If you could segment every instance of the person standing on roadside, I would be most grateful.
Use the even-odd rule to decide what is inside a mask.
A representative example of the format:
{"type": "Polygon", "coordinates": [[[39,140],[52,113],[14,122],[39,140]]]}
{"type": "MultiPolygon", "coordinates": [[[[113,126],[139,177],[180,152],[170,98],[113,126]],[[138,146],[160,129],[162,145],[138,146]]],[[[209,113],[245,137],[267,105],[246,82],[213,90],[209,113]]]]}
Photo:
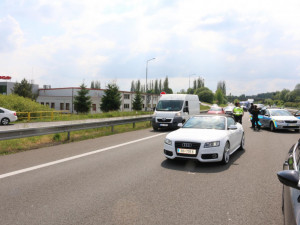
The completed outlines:
{"type": "MultiPolygon", "coordinates": [[[[251,115],[254,108],[254,106],[252,102],[249,109],[250,110],[248,110],[251,115]]],[[[252,125],[251,128],[255,128],[255,123],[253,119],[253,115],[251,121],[252,125]]]]}
{"type": "Polygon", "coordinates": [[[241,125],[242,123],[242,119],[244,112],[242,106],[241,108],[239,102],[236,102],[235,105],[236,106],[233,110],[233,114],[235,121],[240,123],[241,125]]]}
{"type": "Polygon", "coordinates": [[[258,115],[259,115],[259,110],[255,104],[254,107],[252,111],[252,124],[254,124],[254,127],[253,127],[255,131],[256,128],[256,126],[259,131],[261,127],[261,125],[260,127],[258,115]]]}

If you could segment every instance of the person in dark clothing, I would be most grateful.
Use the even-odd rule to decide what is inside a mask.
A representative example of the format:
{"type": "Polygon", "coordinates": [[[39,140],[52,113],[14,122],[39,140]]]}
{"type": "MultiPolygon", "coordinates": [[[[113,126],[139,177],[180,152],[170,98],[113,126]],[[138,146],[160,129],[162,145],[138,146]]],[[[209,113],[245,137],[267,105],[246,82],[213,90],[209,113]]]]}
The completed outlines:
{"type": "Polygon", "coordinates": [[[252,124],[255,126],[253,127],[255,131],[256,128],[256,126],[259,131],[261,127],[260,127],[258,115],[259,115],[259,110],[255,104],[254,107],[252,111],[252,124]]]}
{"type": "MultiPolygon", "coordinates": [[[[248,110],[251,115],[254,108],[254,106],[252,102],[249,109],[250,110],[248,110]]],[[[255,128],[255,123],[253,119],[253,117],[251,121],[252,125],[251,128],[255,128]]]]}

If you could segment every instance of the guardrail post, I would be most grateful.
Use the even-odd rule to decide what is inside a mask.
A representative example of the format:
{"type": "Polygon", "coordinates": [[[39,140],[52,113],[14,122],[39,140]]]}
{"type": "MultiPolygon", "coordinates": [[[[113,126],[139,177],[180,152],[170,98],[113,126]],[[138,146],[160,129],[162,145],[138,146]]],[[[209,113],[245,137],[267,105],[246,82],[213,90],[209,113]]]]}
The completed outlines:
{"type": "Polygon", "coordinates": [[[70,131],[68,131],[67,135],[67,139],[69,142],[70,138],[70,131]]]}
{"type": "Polygon", "coordinates": [[[111,126],[111,132],[114,132],[114,126],[111,126]]]}
{"type": "Polygon", "coordinates": [[[133,122],[133,128],[135,128],[135,122],[133,122]]]}

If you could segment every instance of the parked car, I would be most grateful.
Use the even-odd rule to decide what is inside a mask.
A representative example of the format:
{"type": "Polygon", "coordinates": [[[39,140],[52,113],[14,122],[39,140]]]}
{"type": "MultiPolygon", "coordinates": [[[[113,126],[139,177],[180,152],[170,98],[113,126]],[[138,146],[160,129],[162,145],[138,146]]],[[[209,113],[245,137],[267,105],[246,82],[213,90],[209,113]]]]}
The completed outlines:
{"type": "Polygon", "coordinates": [[[17,116],[15,111],[13,111],[0,107],[0,121],[1,125],[7,125],[11,122],[13,122],[17,120],[17,116]]]}
{"type": "Polygon", "coordinates": [[[235,106],[226,106],[224,109],[225,114],[233,115],[231,114],[233,114],[233,110],[235,106]]]}
{"type": "Polygon", "coordinates": [[[216,162],[221,161],[226,165],[229,161],[230,157],[236,150],[244,148],[245,139],[242,124],[236,123],[232,117],[225,115],[200,115],[192,117],[178,130],[172,132],[167,135],[164,142],[164,153],[167,159],[183,158],[186,159],[196,159],[202,162],[216,162]]]}
{"type": "Polygon", "coordinates": [[[207,113],[210,114],[225,114],[225,113],[222,107],[216,106],[212,106],[208,111],[207,113]]]}
{"type": "Polygon", "coordinates": [[[296,117],[291,113],[288,111],[284,109],[264,109],[260,111],[262,115],[259,116],[259,120],[263,127],[270,128],[271,131],[275,131],[279,129],[292,129],[299,133],[300,129],[300,119],[296,117]]]}
{"type": "Polygon", "coordinates": [[[279,181],[283,184],[282,199],[282,210],[284,218],[284,224],[289,225],[296,225],[294,224],[300,225],[300,216],[299,218],[300,210],[300,203],[299,199],[300,193],[300,187],[299,185],[300,179],[299,180],[300,175],[299,171],[300,165],[299,157],[300,155],[300,138],[297,143],[293,145],[289,151],[286,159],[283,165],[283,171],[278,172],[277,174],[279,181]]]}

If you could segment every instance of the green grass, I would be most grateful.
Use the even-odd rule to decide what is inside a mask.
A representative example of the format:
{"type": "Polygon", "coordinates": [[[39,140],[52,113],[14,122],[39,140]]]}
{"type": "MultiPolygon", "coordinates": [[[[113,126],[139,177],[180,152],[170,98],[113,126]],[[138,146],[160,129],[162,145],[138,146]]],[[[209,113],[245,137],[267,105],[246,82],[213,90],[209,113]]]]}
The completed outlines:
{"type": "Polygon", "coordinates": [[[80,141],[90,139],[106,136],[114,134],[143,129],[151,127],[150,122],[140,122],[135,124],[135,128],[133,128],[133,124],[130,124],[114,126],[114,132],[112,132],[111,127],[98,128],[94,129],[83,130],[71,132],[70,139],[71,140],[67,140],[67,133],[60,133],[48,135],[37,136],[25,138],[16,139],[0,141],[0,155],[5,155],[19,152],[34,149],[61,144],[80,141]]]}

